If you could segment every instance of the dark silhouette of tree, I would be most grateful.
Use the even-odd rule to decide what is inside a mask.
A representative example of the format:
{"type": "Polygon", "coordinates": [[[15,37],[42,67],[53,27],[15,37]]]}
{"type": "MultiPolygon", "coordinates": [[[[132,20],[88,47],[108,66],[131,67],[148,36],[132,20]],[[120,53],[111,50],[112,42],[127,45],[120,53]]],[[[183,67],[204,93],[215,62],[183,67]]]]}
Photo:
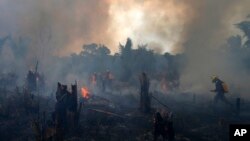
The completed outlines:
{"type": "Polygon", "coordinates": [[[244,47],[250,47],[250,21],[243,21],[235,25],[240,29],[241,29],[241,30],[244,34],[247,39],[248,40],[244,43],[244,47]]]}
{"type": "Polygon", "coordinates": [[[138,73],[145,72],[151,72],[151,73],[155,71],[155,60],[156,62],[153,50],[148,50],[146,49],[147,45],[140,45],[137,47],[139,48],[134,51],[135,60],[134,58],[134,60],[135,64],[134,62],[134,68],[133,66],[134,70],[138,73]]]}
{"type": "Polygon", "coordinates": [[[122,71],[121,79],[125,81],[129,80],[131,76],[132,72],[132,62],[133,58],[132,53],[132,40],[129,38],[128,38],[126,43],[125,46],[124,46],[120,44],[121,61],[122,68],[121,72],[122,71]]]}
{"type": "Polygon", "coordinates": [[[69,65],[72,65],[68,68],[74,68],[74,73],[79,74],[87,73],[88,74],[93,74],[94,72],[99,73],[104,73],[107,69],[114,73],[117,80],[125,82],[129,82],[132,86],[138,84],[138,75],[143,72],[147,73],[155,79],[161,80],[163,78],[159,75],[156,74],[167,74],[170,79],[178,81],[179,77],[179,66],[178,68],[179,63],[178,61],[180,57],[177,57],[168,53],[164,54],[164,55],[156,53],[152,50],[148,49],[147,44],[142,44],[138,45],[137,49],[133,49],[133,44],[132,39],[128,38],[125,45],[119,44],[120,52],[113,55],[110,54],[110,50],[106,46],[93,43],[91,44],[83,45],[83,49],[80,54],[72,54],[70,58],[71,58],[69,65]]]}

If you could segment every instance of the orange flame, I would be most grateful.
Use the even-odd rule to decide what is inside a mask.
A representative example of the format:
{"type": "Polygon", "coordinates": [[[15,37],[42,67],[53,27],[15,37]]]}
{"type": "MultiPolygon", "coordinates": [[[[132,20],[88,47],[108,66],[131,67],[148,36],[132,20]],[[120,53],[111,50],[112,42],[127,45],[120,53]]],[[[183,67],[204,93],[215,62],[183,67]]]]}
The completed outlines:
{"type": "Polygon", "coordinates": [[[88,99],[89,97],[89,91],[87,87],[82,87],[81,90],[82,97],[88,99]]]}

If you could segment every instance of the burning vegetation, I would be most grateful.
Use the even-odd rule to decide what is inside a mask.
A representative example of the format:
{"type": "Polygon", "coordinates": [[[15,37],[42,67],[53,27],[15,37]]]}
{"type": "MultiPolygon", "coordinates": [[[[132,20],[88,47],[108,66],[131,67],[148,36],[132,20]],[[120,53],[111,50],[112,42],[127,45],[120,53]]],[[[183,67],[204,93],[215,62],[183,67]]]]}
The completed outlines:
{"type": "Polygon", "coordinates": [[[81,94],[82,98],[87,99],[91,98],[90,97],[90,93],[87,87],[82,87],[81,90],[81,94]]]}

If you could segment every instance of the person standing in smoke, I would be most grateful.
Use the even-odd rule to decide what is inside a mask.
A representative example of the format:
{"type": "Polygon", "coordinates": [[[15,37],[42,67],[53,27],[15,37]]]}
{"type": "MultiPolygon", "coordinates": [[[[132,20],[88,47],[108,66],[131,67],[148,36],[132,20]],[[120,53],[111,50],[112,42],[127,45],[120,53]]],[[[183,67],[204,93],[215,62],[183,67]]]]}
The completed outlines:
{"type": "Polygon", "coordinates": [[[141,84],[140,93],[140,108],[141,112],[148,113],[150,112],[150,107],[151,109],[150,104],[149,89],[150,84],[149,80],[145,72],[143,72],[140,77],[139,80],[140,78],[140,86],[141,84]]]}
{"type": "Polygon", "coordinates": [[[96,72],[92,74],[91,73],[89,80],[90,86],[92,90],[95,90],[97,86],[97,73],[96,72]]]}
{"type": "Polygon", "coordinates": [[[111,89],[112,88],[112,84],[113,76],[112,74],[108,69],[105,74],[105,82],[108,89],[111,89]]]}
{"type": "Polygon", "coordinates": [[[213,90],[211,90],[211,92],[215,92],[216,94],[214,98],[214,102],[215,106],[217,104],[219,100],[229,105],[231,105],[231,104],[226,98],[224,94],[228,91],[226,89],[225,91],[225,86],[224,82],[220,80],[217,76],[213,76],[212,79],[212,83],[215,83],[215,89],[213,90]]]}

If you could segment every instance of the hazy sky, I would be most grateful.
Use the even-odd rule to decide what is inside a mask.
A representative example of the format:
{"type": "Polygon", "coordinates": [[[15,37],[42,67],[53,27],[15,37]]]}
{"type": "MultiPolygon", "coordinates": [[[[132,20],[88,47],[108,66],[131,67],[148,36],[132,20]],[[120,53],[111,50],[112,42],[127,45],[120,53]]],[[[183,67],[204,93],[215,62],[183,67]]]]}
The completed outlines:
{"type": "Polygon", "coordinates": [[[246,17],[249,14],[250,0],[0,0],[0,36],[11,35],[14,37],[24,36],[32,39],[32,48],[34,52],[46,52],[61,55],[68,55],[73,52],[77,52],[81,50],[82,45],[94,42],[107,45],[113,52],[117,51],[119,42],[124,43],[127,37],[131,37],[136,44],[143,44],[147,43],[149,47],[154,49],[159,52],[167,51],[175,53],[185,50],[185,44],[188,42],[195,45],[197,36],[203,40],[212,40],[216,42],[221,39],[224,39],[235,32],[233,24],[246,17]]]}
{"type": "Polygon", "coordinates": [[[131,37],[134,43],[134,48],[138,44],[148,44],[148,47],[162,53],[167,51],[171,53],[185,52],[187,59],[186,67],[180,73],[181,88],[185,91],[207,93],[212,87],[210,79],[210,75],[218,75],[230,85],[242,86],[241,90],[249,90],[248,82],[242,80],[248,81],[250,78],[249,74],[244,73],[246,68],[235,60],[239,58],[230,58],[231,52],[227,53],[221,52],[220,48],[225,46],[226,40],[229,36],[240,34],[240,31],[233,25],[245,19],[250,13],[250,0],[0,0],[0,37],[11,35],[12,39],[18,41],[19,37],[23,37],[30,40],[27,56],[22,60],[17,61],[8,47],[9,44],[5,44],[5,51],[1,54],[0,64],[4,68],[10,67],[9,70],[21,70],[17,68],[23,68],[24,73],[30,66],[34,66],[34,60],[39,60],[46,70],[47,74],[53,76],[53,81],[58,79],[64,67],[55,64],[56,60],[51,60],[51,55],[69,55],[72,53],[79,53],[82,49],[82,44],[96,43],[105,44],[113,53],[118,51],[119,42],[124,44],[128,36],[131,37]]]}

